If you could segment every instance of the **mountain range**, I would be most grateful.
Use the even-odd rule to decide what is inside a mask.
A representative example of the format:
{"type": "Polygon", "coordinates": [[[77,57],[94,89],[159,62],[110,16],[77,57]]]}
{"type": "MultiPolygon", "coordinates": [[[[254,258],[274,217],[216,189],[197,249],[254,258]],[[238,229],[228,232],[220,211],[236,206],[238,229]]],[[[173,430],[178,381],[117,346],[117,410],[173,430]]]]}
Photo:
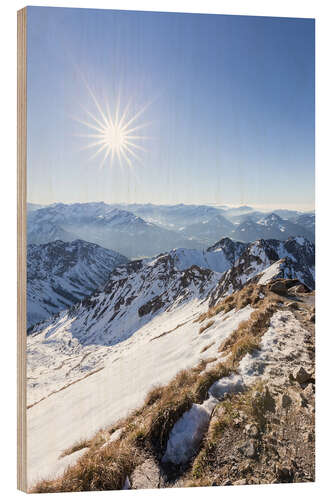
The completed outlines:
{"type": "MultiPolygon", "coordinates": [[[[192,369],[203,361],[214,366],[214,360],[221,356],[220,346],[256,312],[254,303],[235,304],[225,311],[215,307],[230,296],[233,304],[239,290],[245,296],[250,286],[257,287],[258,300],[264,303],[270,296],[270,283],[291,278],[293,286],[303,282],[309,290],[314,288],[314,244],[302,237],[290,237],[285,241],[261,239],[250,243],[238,242],[224,237],[206,250],[179,248],[152,257],[129,261],[123,256],[84,241],[64,242],[58,241],[40,245],[31,244],[28,248],[28,287],[36,296],[29,295],[28,305],[39,308],[49,317],[31,327],[27,339],[27,379],[29,454],[30,463],[29,484],[41,478],[54,477],[68,467],[69,462],[62,458],[64,450],[83,439],[88,440],[100,429],[106,428],[143,404],[150,389],[166,384],[182,370],[192,369]],[[57,430],[55,437],[50,431],[49,414],[52,414],[57,430]],[[51,301],[58,311],[55,316],[47,303],[49,290],[51,301]],[[211,318],[208,313],[213,309],[215,315],[211,318]]],[[[276,313],[273,344],[269,339],[267,346],[274,372],[291,359],[298,345],[303,346],[303,332],[290,311],[283,310],[276,313]],[[279,340],[284,327],[286,346],[279,340]]],[[[254,376],[260,368],[256,352],[250,359],[249,372],[254,376]]],[[[73,453],[71,459],[73,464],[78,457],[73,453]]],[[[273,333],[268,328],[267,339],[273,333]]],[[[284,298],[285,304],[292,299],[284,298]]],[[[275,295],[278,308],[279,297],[275,295]]],[[[261,368],[266,366],[266,357],[261,368]]]]}
{"type": "MultiPolygon", "coordinates": [[[[233,241],[227,238],[223,239],[205,251],[186,249],[177,249],[150,259],[143,259],[126,262],[115,267],[102,287],[76,304],[32,328],[29,336],[39,340],[40,347],[54,339],[51,350],[62,345],[61,351],[68,348],[67,343],[71,339],[70,345],[91,346],[114,346],[129,338],[143,326],[150,323],[154,317],[183,307],[187,304],[204,304],[203,308],[213,304],[219,299],[242,288],[248,282],[267,282],[277,278],[290,278],[298,280],[311,289],[315,287],[314,274],[314,244],[302,238],[296,237],[283,242],[276,240],[261,240],[248,244],[233,241]]],[[[45,277],[44,269],[50,267],[55,275],[57,268],[56,262],[50,262],[40,273],[34,272],[34,291],[39,285],[42,298],[52,282],[52,278],[45,277]]],[[[62,279],[66,278],[72,284],[71,293],[73,289],[73,272],[66,274],[67,265],[59,270],[62,279]]],[[[61,246],[61,252],[65,244],[56,242],[55,246],[61,246]]],[[[115,264],[111,254],[111,266],[115,264]]],[[[30,251],[37,251],[34,245],[30,251]]],[[[44,249],[50,255],[49,248],[44,249]]],[[[108,276],[106,270],[102,276],[108,276]]]]}
{"type": "Polygon", "coordinates": [[[97,203],[56,204],[43,207],[34,206],[28,210],[28,242],[36,244],[47,243],[59,239],[63,241],[84,240],[118,252],[129,258],[148,257],[179,247],[194,249],[203,249],[224,237],[228,237],[236,241],[249,242],[259,239],[277,239],[283,241],[292,236],[300,236],[314,242],[315,217],[313,213],[303,214],[297,211],[278,210],[271,214],[255,211],[250,207],[227,208],[201,205],[187,205],[161,206],[148,204],[110,205],[101,202],[97,203]]]}

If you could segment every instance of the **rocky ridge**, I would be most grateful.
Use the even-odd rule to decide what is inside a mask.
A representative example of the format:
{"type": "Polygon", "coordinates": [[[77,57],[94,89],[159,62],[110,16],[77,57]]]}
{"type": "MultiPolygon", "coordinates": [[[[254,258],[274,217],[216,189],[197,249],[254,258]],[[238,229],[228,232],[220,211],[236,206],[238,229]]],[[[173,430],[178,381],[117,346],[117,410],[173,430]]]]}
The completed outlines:
{"type": "MultiPolygon", "coordinates": [[[[96,438],[76,465],[57,481],[40,483],[34,491],[62,491],[77,488],[76,475],[82,466],[89,467],[91,452],[102,465],[111,455],[114,461],[127,460],[121,451],[133,446],[132,457],[114,483],[108,483],[103,471],[101,487],[91,489],[128,489],[194,486],[235,485],[314,481],[314,414],[315,396],[314,345],[314,293],[295,280],[274,279],[266,285],[250,284],[230,296],[234,302],[247,297],[264,314],[265,306],[270,308],[268,323],[263,323],[260,330],[258,344],[243,351],[247,341],[242,335],[238,340],[236,329],[231,345],[233,358],[221,356],[233,371],[216,371],[215,362],[208,359],[200,368],[179,376],[164,390],[169,391],[180,384],[194,384],[193,388],[188,387],[182,396],[174,393],[176,408],[160,415],[161,425],[155,417],[151,420],[146,416],[151,412],[159,414],[159,398],[166,402],[162,389],[153,390],[147,397],[145,406],[126,419],[113,425],[108,431],[96,438]],[[168,426],[167,434],[156,441],[154,431],[149,427],[150,423],[156,428],[168,426]],[[192,404],[187,402],[187,397],[196,398],[192,404]],[[102,445],[103,453],[98,451],[102,445]]],[[[222,313],[214,309],[215,316],[222,313]]],[[[85,489],[90,489],[87,482],[85,489]]]]}

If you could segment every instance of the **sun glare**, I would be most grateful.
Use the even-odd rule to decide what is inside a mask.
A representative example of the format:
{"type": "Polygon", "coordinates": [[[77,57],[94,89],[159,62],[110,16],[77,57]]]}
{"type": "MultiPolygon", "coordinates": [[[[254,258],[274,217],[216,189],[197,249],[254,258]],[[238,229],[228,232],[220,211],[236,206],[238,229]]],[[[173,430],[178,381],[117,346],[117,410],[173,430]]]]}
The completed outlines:
{"type": "Polygon", "coordinates": [[[141,162],[141,159],[138,153],[146,150],[139,142],[149,138],[138,133],[138,131],[148,126],[148,123],[139,123],[139,119],[149,105],[147,105],[134,114],[130,115],[130,102],[120,113],[120,100],[118,97],[113,114],[107,102],[104,109],[103,109],[92,90],[88,87],[89,92],[95,105],[95,114],[83,108],[88,118],[86,120],[76,119],[81,124],[90,129],[91,132],[86,134],[78,134],[82,137],[90,139],[88,144],[82,149],[96,149],[90,158],[101,157],[100,167],[104,166],[105,162],[108,160],[111,167],[116,159],[122,167],[124,161],[129,167],[133,167],[134,161],[141,162]]]}

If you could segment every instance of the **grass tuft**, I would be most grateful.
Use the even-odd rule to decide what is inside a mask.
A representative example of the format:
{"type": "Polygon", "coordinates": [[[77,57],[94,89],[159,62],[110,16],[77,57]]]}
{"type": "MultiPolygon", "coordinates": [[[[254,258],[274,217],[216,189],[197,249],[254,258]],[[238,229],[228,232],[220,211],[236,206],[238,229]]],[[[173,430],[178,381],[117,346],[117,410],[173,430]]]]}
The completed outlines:
{"type": "Polygon", "coordinates": [[[200,334],[202,333],[209,328],[214,324],[214,320],[210,320],[207,324],[201,327],[200,326],[199,333],[200,334]]]}

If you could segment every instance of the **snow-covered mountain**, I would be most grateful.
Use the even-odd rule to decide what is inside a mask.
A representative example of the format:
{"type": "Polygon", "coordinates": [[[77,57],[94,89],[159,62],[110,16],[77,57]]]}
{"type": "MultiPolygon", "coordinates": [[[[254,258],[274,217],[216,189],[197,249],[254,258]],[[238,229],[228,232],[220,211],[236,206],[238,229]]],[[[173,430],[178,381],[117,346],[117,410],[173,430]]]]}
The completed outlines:
{"type": "Polygon", "coordinates": [[[69,308],[75,303],[81,300],[106,282],[112,270],[116,267],[127,262],[127,258],[114,251],[105,249],[97,245],[80,240],[76,240],[70,243],[57,240],[53,242],[39,245],[29,244],[27,250],[27,321],[28,327],[51,316],[61,310],[69,308]]]}
{"type": "Polygon", "coordinates": [[[224,216],[231,222],[236,225],[242,224],[244,222],[248,220],[252,220],[252,221],[256,222],[262,218],[266,215],[268,215],[263,212],[259,211],[254,211],[254,210],[249,213],[244,213],[232,215],[227,212],[224,216]]]}
{"type": "Polygon", "coordinates": [[[286,219],[283,219],[275,213],[271,213],[261,218],[256,222],[251,219],[247,219],[230,232],[229,236],[238,241],[250,242],[259,239],[271,239],[286,240],[290,237],[294,237],[298,236],[313,240],[313,233],[299,224],[296,224],[286,219]]]}
{"type": "Polygon", "coordinates": [[[180,229],[180,232],[184,235],[188,237],[193,237],[203,242],[207,245],[210,245],[216,241],[217,236],[224,237],[230,233],[234,227],[232,223],[221,214],[218,214],[208,220],[199,221],[188,225],[180,229]]]}
{"type": "Polygon", "coordinates": [[[274,213],[279,216],[283,219],[291,220],[301,214],[301,212],[297,210],[283,209],[278,209],[274,210],[274,213]]]}
{"type": "Polygon", "coordinates": [[[79,238],[119,252],[129,257],[150,256],[178,247],[199,248],[203,246],[194,239],[190,239],[174,231],[156,225],[143,219],[131,212],[102,203],[77,203],[68,205],[59,203],[28,213],[28,243],[43,243],[59,239],[66,241],[71,241],[79,238]]]}
{"type": "Polygon", "coordinates": [[[230,207],[226,209],[226,213],[229,215],[238,215],[251,213],[253,210],[252,206],[242,205],[241,206],[235,207],[230,207]]]}
{"type": "Polygon", "coordinates": [[[35,210],[39,209],[43,207],[43,205],[34,203],[29,203],[28,201],[27,206],[27,212],[31,212],[35,210]]]}
{"type": "MultiPolygon", "coordinates": [[[[171,229],[179,230],[190,225],[198,223],[205,223],[214,217],[223,213],[223,209],[205,205],[187,205],[183,204],[171,205],[135,204],[130,204],[128,205],[122,205],[123,208],[141,217],[145,220],[164,227],[171,229]]],[[[190,234],[190,236],[196,236],[191,234],[190,234]]]]}
{"type": "Polygon", "coordinates": [[[206,251],[179,249],[160,255],[155,258],[132,261],[114,269],[104,287],[67,310],[32,329],[31,336],[39,339],[39,345],[43,351],[43,344],[53,339],[52,349],[58,349],[62,352],[78,346],[113,346],[127,339],[156,316],[175,310],[195,301],[213,304],[220,298],[241,288],[246,282],[261,279],[266,280],[281,277],[296,278],[303,282],[310,288],[314,288],[314,244],[301,238],[292,238],[285,242],[274,240],[261,240],[247,245],[227,239],[222,240],[206,251]]]}
{"type": "Polygon", "coordinates": [[[36,401],[53,391],[101,367],[111,350],[115,352],[155,318],[164,318],[156,331],[169,332],[169,322],[165,318],[178,317],[181,324],[185,309],[192,315],[194,310],[203,311],[207,306],[207,298],[216,287],[223,273],[234,265],[246,246],[228,239],[224,239],[205,251],[186,249],[177,249],[150,259],[143,259],[129,262],[114,269],[104,287],[67,310],[34,327],[28,337],[29,373],[33,381],[29,386],[30,402],[36,401]]]}
{"type": "MultiPolygon", "coordinates": [[[[206,251],[202,251],[190,249],[177,249],[150,259],[135,260],[118,267],[111,273],[109,279],[102,290],[95,293],[57,318],[52,318],[51,323],[55,322],[54,327],[70,325],[71,335],[79,340],[81,344],[113,345],[128,338],[140,327],[151,320],[153,316],[195,298],[204,299],[217,283],[221,274],[232,266],[243,250],[243,245],[226,239],[221,241],[206,251]]],[[[46,325],[38,326],[33,330],[34,334],[46,325]]]]}
{"type": "Polygon", "coordinates": [[[304,214],[300,214],[291,221],[302,226],[311,232],[314,237],[315,229],[315,214],[313,213],[308,213],[304,214]]]}
{"type": "Polygon", "coordinates": [[[250,281],[260,281],[264,283],[270,280],[278,278],[286,278],[297,279],[306,285],[311,289],[315,289],[315,247],[313,243],[301,237],[290,238],[286,241],[270,240],[259,240],[247,245],[243,253],[233,266],[223,274],[216,289],[211,293],[210,302],[212,304],[222,297],[242,288],[244,284],[250,281]]]}

